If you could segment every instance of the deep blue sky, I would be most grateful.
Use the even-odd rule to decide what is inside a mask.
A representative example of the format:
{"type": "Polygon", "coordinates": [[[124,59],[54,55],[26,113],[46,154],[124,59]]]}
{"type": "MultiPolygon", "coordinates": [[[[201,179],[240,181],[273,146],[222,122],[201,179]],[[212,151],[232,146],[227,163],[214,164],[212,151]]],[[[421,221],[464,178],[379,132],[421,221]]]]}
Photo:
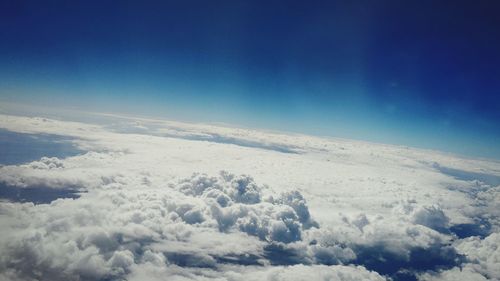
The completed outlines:
{"type": "Polygon", "coordinates": [[[86,110],[130,113],[193,121],[224,122],[249,126],[416,146],[500,159],[500,1],[197,1],[1,1],[0,5],[0,100],[65,107],[75,107],[86,110]]]}

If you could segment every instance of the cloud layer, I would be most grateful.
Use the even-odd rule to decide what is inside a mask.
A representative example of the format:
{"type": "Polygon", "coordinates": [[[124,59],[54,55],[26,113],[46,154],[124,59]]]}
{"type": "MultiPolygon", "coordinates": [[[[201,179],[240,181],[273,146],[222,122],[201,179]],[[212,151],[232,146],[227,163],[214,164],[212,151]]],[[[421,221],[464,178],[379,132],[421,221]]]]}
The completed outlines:
{"type": "Polygon", "coordinates": [[[0,201],[0,280],[164,280],[166,276],[174,280],[302,280],[306,277],[313,280],[499,280],[500,186],[496,185],[498,163],[456,157],[412,149],[338,140],[330,140],[305,136],[291,136],[203,125],[192,125],[144,119],[103,126],[38,118],[0,116],[0,127],[20,133],[44,133],[70,137],[81,154],[61,159],[50,154],[28,163],[0,167],[1,196],[6,200],[0,201]],[[13,192],[16,196],[6,196],[4,191],[13,192]],[[142,127],[127,132],[129,126],[142,127]]]}

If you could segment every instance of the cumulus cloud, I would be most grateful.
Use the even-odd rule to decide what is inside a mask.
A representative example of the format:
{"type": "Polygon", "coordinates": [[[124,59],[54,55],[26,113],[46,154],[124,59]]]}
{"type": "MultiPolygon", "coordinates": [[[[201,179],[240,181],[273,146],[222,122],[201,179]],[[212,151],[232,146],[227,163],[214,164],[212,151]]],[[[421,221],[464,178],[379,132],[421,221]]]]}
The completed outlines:
{"type": "Polygon", "coordinates": [[[442,209],[438,206],[421,206],[413,210],[412,217],[412,221],[416,224],[423,225],[435,230],[440,231],[446,231],[449,225],[449,218],[445,214],[442,209]]]}
{"type": "MultiPolygon", "coordinates": [[[[305,200],[299,192],[289,192],[279,195],[276,199],[271,196],[263,198],[265,186],[259,187],[250,176],[235,176],[223,171],[219,177],[209,177],[205,175],[194,174],[191,178],[181,181],[177,189],[185,194],[200,198],[209,206],[208,215],[217,222],[219,229],[226,231],[237,229],[265,241],[272,241],[288,243],[301,240],[302,230],[318,225],[311,218],[305,200]]],[[[188,216],[188,221],[200,222],[204,220],[200,210],[190,211],[180,213],[183,218],[188,216]]]]}
{"type": "Polygon", "coordinates": [[[482,274],[482,275],[492,279],[500,279],[500,237],[500,233],[492,233],[492,234],[483,239],[477,236],[464,239],[457,242],[456,248],[467,257],[467,266],[476,272],[482,274]]]}
{"type": "Polygon", "coordinates": [[[207,268],[212,269],[222,264],[249,264],[263,266],[279,262],[275,251],[307,251],[294,263],[331,263],[326,259],[348,260],[354,257],[353,251],[334,245],[309,245],[303,241],[304,232],[319,225],[311,219],[306,202],[299,192],[285,193],[273,196],[262,191],[268,187],[257,185],[250,176],[235,176],[224,171],[218,177],[196,174],[189,178],[172,184],[166,188],[133,189],[126,192],[115,190],[104,190],[88,193],[76,200],[57,200],[48,205],[1,203],[0,208],[3,238],[0,242],[0,270],[9,276],[29,279],[46,278],[53,280],[100,280],[108,278],[124,278],[140,265],[153,263],[172,266],[207,268]]]}
{"type": "MultiPolygon", "coordinates": [[[[379,217],[370,220],[364,213],[336,228],[322,227],[313,220],[306,201],[300,192],[294,191],[276,194],[267,186],[258,184],[249,176],[238,176],[222,171],[218,177],[199,174],[174,182],[163,188],[140,188],[96,190],[83,195],[77,200],[57,200],[49,205],[2,203],[0,207],[1,221],[6,227],[2,232],[4,239],[0,244],[0,252],[5,254],[0,261],[0,269],[11,275],[26,278],[49,277],[53,280],[81,279],[86,280],[100,280],[108,278],[123,278],[134,272],[142,272],[141,265],[161,264],[163,268],[173,266],[214,270],[224,264],[263,266],[275,265],[320,264],[331,266],[354,263],[367,266],[386,274],[393,274],[401,269],[422,261],[422,255],[426,255],[439,265],[448,265],[456,256],[455,252],[446,248],[447,237],[429,228],[409,223],[394,222],[395,227],[388,228],[392,223],[379,217]]],[[[327,267],[318,267],[329,277],[346,274],[327,267]]],[[[288,271],[268,270],[269,276],[288,276],[288,271]]],[[[366,276],[378,277],[371,272],[363,271],[366,276]]],[[[306,272],[312,267],[303,267],[306,272]]]]}
{"type": "Polygon", "coordinates": [[[462,258],[450,244],[452,238],[424,226],[414,224],[408,221],[378,217],[368,220],[365,215],[359,215],[352,220],[346,219],[344,223],[335,228],[325,227],[309,232],[309,239],[321,246],[318,250],[320,254],[330,249],[330,255],[316,255],[316,262],[324,264],[348,263],[359,264],[383,274],[389,275],[396,280],[404,280],[423,270],[435,270],[441,268],[449,268],[461,264],[462,258]],[[404,278],[400,275],[407,276],[404,278]]]}
{"type": "Polygon", "coordinates": [[[28,164],[29,167],[35,169],[41,169],[45,170],[56,169],[64,168],[64,166],[63,161],[62,161],[56,157],[43,157],[38,161],[34,161],[28,164]]]}

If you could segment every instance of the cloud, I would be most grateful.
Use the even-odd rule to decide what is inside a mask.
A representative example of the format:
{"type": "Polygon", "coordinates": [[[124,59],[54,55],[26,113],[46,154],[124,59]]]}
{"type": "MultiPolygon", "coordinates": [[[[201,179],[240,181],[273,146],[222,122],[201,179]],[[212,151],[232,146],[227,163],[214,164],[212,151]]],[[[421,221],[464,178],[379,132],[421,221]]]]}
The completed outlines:
{"type": "Polygon", "coordinates": [[[153,265],[149,265],[138,268],[134,268],[132,272],[128,277],[129,281],[150,280],[150,281],[163,280],[167,275],[170,280],[228,280],[232,281],[241,280],[262,280],[275,281],[288,280],[292,281],[297,280],[328,280],[351,281],[360,281],[365,280],[380,281],[387,280],[383,276],[367,270],[361,266],[336,266],[314,265],[311,266],[305,265],[264,267],[246,266],[248,267],[236,266],[225,266],[220,272],[208,270],[190,269],[182,269],[172,266],[160,267],[153,265]]]}
{"type": "Polygon", "coordinates": [[[162,122],[143,120],[133,123],[134,131],[126,134],[108,130],[103,126],[36,118],[15,117],[6,122],[0,118],[0,127],[31,133],[47,133],[71,136],[86,153],[66,158],[45,157],[30,163],[0,167],[0,182],[18,195],[20,189],[37,195],[27,200],[9,199],[16,202],[0,201],[0,279],[13,280],[159,280],[168,276],[170,280],[293,280],[308,275],[308,279],[367,280],[448,279],[463,275],[471,278],[497,278],[495,247],[500,244],[497,238],[500,223],[498,210],[500,187],[450,175],[435,168],[432,163],[438,162],[461,171],[481,170],[481,174],[495,175],[496,163],[465,159],[417,150],[341,140],[330,140],[304,136],[292,136],[205,125],[169,124],[168,130],[181,134],[223,135],[228,139],[245,139],[263,144],[253,147],[210,141],[196,141],[162,136],[162,122]],[[301,153],[277,153],[268,147],[276,145],[295,149],[301,153]],[[37,200],[41,193],[48,194],[48,190],[60,190],[47,200],[37,200]],[[65,198],[65,191],[82,192],[79,197],[65,198]]]}
{"type": "Polygon", "coordinates": [[[55,169],[59,169],[64,168],[64,162],[56,157],[43,157],[38,161],[34,161],[28,164],[29,167],[33,169],[39,169],[46,170],[55,169]]]}
{"type": "Polygon", "coordinates": [[[467,257],[467,265],[475,271],[491,279],[500,279],[500,269],[498,265],[500,264],[500,233],[492,233],[492,234],[483,239],[476,236],[464,239],[457,242],[456,248],[467,257]]]}
{"type": "Polygon", "coordinates": [[[445,214],[442,209],[438,206],[422,206],[415,209],[412,214],[412,221],[416,224],[423,225],[428,227],[437,231],[442,231],[440,232],[446,231],[449,226],[449,218],[445,214]]]}
{"type": "Polygon", "coordinates": [[[454,281],[458,280],[477,281],[484,281],[489,280],[484,276],[476,272],[468,266],[464,267],[455,267],[449,270],[441,271],[437,273],[434,272],[430,273],[425,273],[420,276],[419,275],[419,279],[425,281],[454,281]]]}
{"type": "MultiPolygon", "coordinates": [[[[215,268],[222,264],[250,264],[262,266],[275,263],[276,255],[271,251],[290,251],[301,246],[304,232],[317,225],[310,216],[305,200],[299,192],[294,192],[271,196],[264,196],[266,187],[257,185],[250,176],[235,176],[223,171],[217,178],[197,173],[191,177],[172,184],[165,188],[130,189],[126,192],[117,190],[101,190],[84,194],[77,200],[56,200],[50,204],[34,205],[30,203],[0,203],[0,222],[4,227],[0,244],[0,270],[23,279],[48,277],[52,280],[100,280],[108,278],[122,278],[143,263],[160,263],[184,267],[215,268]]],[[[339,260],[352,258],[353,253],[341,247],[320,249],[318,244],[307,249],[314,257],[304,256],[295,262],[300,263],[312,260],[316,262],[329,256],[339,260]]]]}
{"type": "MultiPolygon", "coordinates": [[[[48,205],[2,203],[0,211],[5,238],[0,245],[0,252],[5,254],[0,263],[0,268],[4,271],[13,270],[19,278],[38,278],[37,274],[48,276],[53,280],[77,279],[88,280],[100,280],[108,278],[123,278],[144,264],[161,263],[165,266],[173,266],[214,270],[224,264],[257,266],[282,265],[308,265],[321,264],[330,266],[352,263],[359,264],[386,274],[392,274],[403,268],[424,269],[417,266],[424,254],[439,266],[448,265],[457,255],[446,247],[447,237],[429,228],[399,221],[393,222],[379,218],[370,221],[364,213],[336,228],[322,227],[312,219],[306,201],[300,192],[294,191],[275,194],[266,185],[259,185],[249,176],[238,176],[222,171],[218,177],[199,174],[169,184],[163,188],[151,188],[103,189],[83,194],[78,200],[57,200],[48,205]]],[[[288,276],[278,271],[269,271],[270,276],[288,276]]]]}
{"type": "Polygon", "coordinates": [[[346,219],[344,223],[335,227],[322,227],[309,233],[309,240],[313,241],[320,246],[315,256],[316,263],[328,264],[349,263],[362,265],[371,270],[391,276],[395,280],[405,280],[405,278],[400,279],[398,276],[404,273],[407,278],[421,271],[452,267],[461,264],[462,258],[455,249],[449,245],[452,239],[450,236],[442,234],[424,226],[413,224],[410,220],[385,218],[377,217],[369,220],[364,214],[356,217],[352,220],[346,219]],[[334,254],[330,256],[319,255],[330,249],[334,254]],[[361,220],[363,228],[359,228],[361,220]]]}
{"type": "MultiPolygon", "coordinates": [[[[302,230],[318,225],[311,218],[305,200],[299,192],[291,192],[283,193],[275,199],[271,196],[263,198],[265,186],[259,187],[250,176],[236,176],[222,171],[219,177],[209,177],[205,175],[196,174],[189,178],[180,182],[177,189],[184,194],[200,198],[209,206],[208,215],[218,223],[219,230],[227,231],[237,229],[265,241],[269,241],[289,243],[295,241],[301,240],[302,230]]],[[[179,214],[183,217],[188,216],[188,223],[194,219],[195,222],[204,220],[199,210],[192,211],[188,206],[189,211],[179,214]]]]}

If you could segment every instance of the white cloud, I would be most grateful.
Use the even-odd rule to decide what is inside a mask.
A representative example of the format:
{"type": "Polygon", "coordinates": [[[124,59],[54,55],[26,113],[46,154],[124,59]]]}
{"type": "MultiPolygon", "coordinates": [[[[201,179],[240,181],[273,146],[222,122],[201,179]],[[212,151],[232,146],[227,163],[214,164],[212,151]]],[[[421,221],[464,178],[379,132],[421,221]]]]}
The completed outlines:
{"type": "Polygon", "coordinates": [[[214,268],[219,263],[247,263],[257,265],[264,265],[274,262],[263,252],[267,243],[288,243],[302,240],[302,231],[307,230],[312,221],[308,214],[307,205],[300,193],[285,194],[261,200],[263,187],[257,185],[252,178],[245,176],[237,177],[224,172],[218,177],[198,175],[163,188],[139,188],[123,190],[110,189],[90,192],[75,200],[58,200],[48,205],[5,203],[0,204],[0,222],[4,227],[2,231],[0,269],[13,269],[20,278],[49,277],[53,280],[75,279],[98,280],[111,277],[116,278],[126,276],[130,271],[132,266],[137,267],[144,263],[152,262],[191,267],[214,268]],[[227,200],[220,204],[217,199],[210,196],[215,189],[226,195],[227,200]],[[300,211],[300,216],[295,212],[294,208],[300,211]]]}
{"type": "Polygon", "coordinates": [[[113,126],[102,126],[38,118],[16,117],[1,115],[0,127],[23,133],[48,133],[74,137],[75,145],[89,152],[63,159],[48,156],[24,165],[0,167],[0,183],[13,188],[49,188],[85,191],[79,199],[60,199],[48,204],[0,202],[0,278],[11,280],[49,279],[54,280],[100,280],[108,278],[135,280],[157,280],[166,276],[181,280],[219,279],[224,280],[291,280],[312,274],[319,279],[348,280],[383,280],[374,270],[394,277],[404,274],[415,274],[426,279],[462,276],[497,278],[498,244],[500,187],[453,177],[437,169],[434,163],[460,170],[497,175],[500,165],[486,160],[462,159],[454,156],[421,150],[351,141],[274,133],[209,125],[197,125],[144,119],[133,121],[133,134],[119,123],[113,126]],[[489,236],[460,239],[452,230],[453,226],[472,224],[483,221],[489,236]],[[288,148],[298,153],[286,153],[288,148]]]}
{"type": "Polygon", "coordinates": [[[297,280],[327,280],[350,281],[382,281],[387,279],[374,272],[371,272],[360,266],[332,266],[316,265],[310,266],[304,265],[265,267],[258,267],[250,266],[246,267],[238,266],[225,266],[222,271],[217,271],[193,269],[183,269],[173,266],[159,267],[150,264],[146,266],[134,268],[132,272],[127,279],[131,281],[141,281],[145,280],[150,281],[164,280],[165,276],[169,276],[169,280],[228,280],[232,281],[241,280],[264,280],[273,281],[288,280],[292,281],[297,280]]]}
{"type": "Polygon", "coordinates": [[[477,272],[492,279],[500,279],[500,233],[493,233],[483,239],[476,237],[470,237],[457,242],[456,248],[465,255],[468,261],[468,266],[477,272]]]}
{"type": "Polygon", "coordinates": [[[445,270],[438,273],[426,273],[421,275],[419,279],[423,281],[454,281],[458,280],[477,281],[484,281],[488,280],[486,277],[476,272],[468,266],[459,268],[455,267],[449,270],[445,270]]]}

